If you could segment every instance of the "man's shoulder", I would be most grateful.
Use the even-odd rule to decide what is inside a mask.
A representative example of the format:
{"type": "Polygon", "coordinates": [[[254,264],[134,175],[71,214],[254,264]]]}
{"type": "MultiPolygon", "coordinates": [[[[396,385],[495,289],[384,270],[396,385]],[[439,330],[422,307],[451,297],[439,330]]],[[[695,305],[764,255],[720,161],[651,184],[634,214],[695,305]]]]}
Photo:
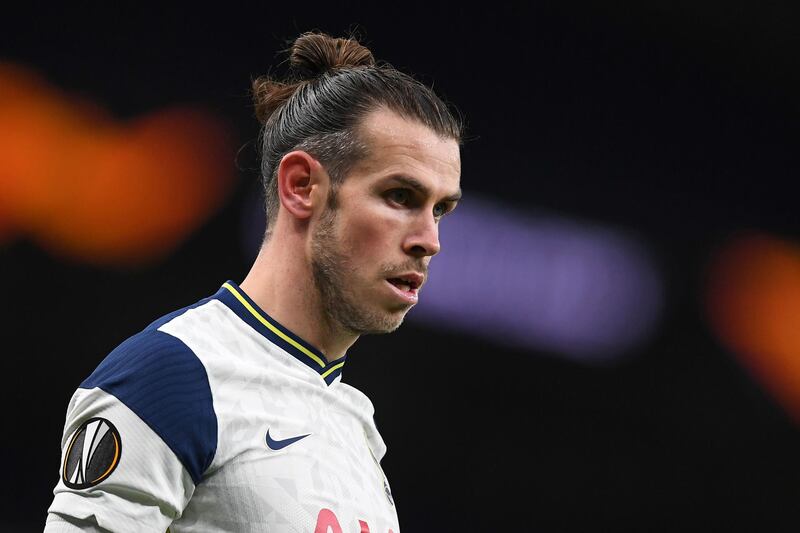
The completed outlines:
{"type": "Polygon", "coordinates": [[[129,337],[109,353],[80,387],[85,389],[98,387],[109,392],[113,389],[142,386],[155,380],[164,385],[173,385],[202,377],[202,381],[209,383],[204,368],[194,351],[179,338],[163,331],[159,328],[174,320],[179,320],[189,312],[206,306],[216,299],[213,295],[171,312],[153,321],[141,331],[129,337]]]}
{"type": "Polygon", "coordinates": [[[128,338],[108,354],[87,379],[79,387],[90,403],[112,396],[152,429],[173,451],[197,483],[215,454],[217,435],[217,421],[208,374],[203,363],[194,352],[183,340],[158,328],[186,312],[202,305],[202,301],[197,304],[166,315],[138,333],[128,338]]]}
{"type": "Polygon", "coordinates": [[[180,320],[188,312],[203,307],[215,299],[211,296],[169,313],[155,320],[142,330],[128,338],[110,352],[94,371],[79,387],[84,388],[98,387],[106,390],[129,386],[136,386],[157,380],[163,384],[165,380],[170,381],[184,381],[197,378],[198,374],[202,374],[206,383],[205,370],[193,350],[179,338],[160,329],[164,325],[176,319],[180,320]]]}
{"type": "Polygon", "coordinates": [[[141,333],[144,333],[151,330],[157,330],[172,320],[178,319],[186,315],[187,312],[206,306],[210,303],[218,300],[221,293],[221,291],[213,295],[202,299],[194,303],[173,311],[162,316],[150,323],[141,333]]]}
{"type": "Polygon", "coordinates": [[[179,378],[181,367],[194,366],[197,358],[192,350],[178,338],[153,328],[148,328],[127,339],[108,354],[92,373],[79,387],[84,388],[116,388],[132,382],[145,382],[161,377],[165,372],[179,378]]]}

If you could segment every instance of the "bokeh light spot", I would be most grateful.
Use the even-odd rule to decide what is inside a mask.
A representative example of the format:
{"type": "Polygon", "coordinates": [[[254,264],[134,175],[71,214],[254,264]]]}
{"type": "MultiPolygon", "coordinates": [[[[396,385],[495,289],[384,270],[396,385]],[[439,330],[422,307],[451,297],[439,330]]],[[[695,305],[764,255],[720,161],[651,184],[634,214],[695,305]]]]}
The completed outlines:
{"type": "Polygon", "coordinates": [[[761,234],[750,234],[733,239],[716,254],[710,265],[706,304],[711,325],[720,340],[739,357],[743,363],[796,420],[800,423],[800,246],[777,238],[761,234]]]}
{"type": "Polygon", "coordinates": [[[224,122],[206,111],[188,108],[173,108],[156,111],[127,123],[115,120],[96,106],[65,95],[28,70],[14,65],[0,64],[0,243],[10,239],[12,232],[19,232],[60,256],[96,264],[131,265],[151,261],[166,254],[223,203],[234,180],[232,141],[224,122]]]}

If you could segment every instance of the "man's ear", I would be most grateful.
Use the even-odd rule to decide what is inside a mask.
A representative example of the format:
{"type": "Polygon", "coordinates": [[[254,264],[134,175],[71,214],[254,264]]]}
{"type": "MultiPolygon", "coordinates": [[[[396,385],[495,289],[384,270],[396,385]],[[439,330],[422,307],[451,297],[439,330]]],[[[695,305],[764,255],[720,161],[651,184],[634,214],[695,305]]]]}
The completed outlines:
{"type": "Polygon", "coordinates": [[[284,155],[279,164],[277,176],[278,193],[281,204],[293,217],[300,219],[307,219],[311,217],[315,208],[314,201],[319,202],[321,189],[327,189],[328,183],[321,182],[327,175],[320,163],[308,153],[297,149],[284,155]]]}

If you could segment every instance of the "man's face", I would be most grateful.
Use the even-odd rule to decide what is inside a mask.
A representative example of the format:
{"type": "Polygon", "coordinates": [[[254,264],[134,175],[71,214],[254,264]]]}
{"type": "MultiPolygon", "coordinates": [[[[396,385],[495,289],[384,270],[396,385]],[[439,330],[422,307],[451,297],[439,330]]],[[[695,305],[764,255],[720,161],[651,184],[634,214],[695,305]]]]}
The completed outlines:
{"type": "Polygon", "coordinates": [[[369,147],[369,155],[354,166],[338,189],[334,207],[327,208],[314,226],[311,244],[311,260],[315,283],[320,294],[324,312],[346,330],[358,334],[391,332],[400,325],[406,313],[417,301],[419,289],[426,278],[430,258],[439,251],[438,224],[441,217],[455,208],[460,192],[460,161],[459,148],[455,140],[441,138],[423,124],[403,118],[388,110],[380,109],[366,115],[359,132],[369,147]]]}

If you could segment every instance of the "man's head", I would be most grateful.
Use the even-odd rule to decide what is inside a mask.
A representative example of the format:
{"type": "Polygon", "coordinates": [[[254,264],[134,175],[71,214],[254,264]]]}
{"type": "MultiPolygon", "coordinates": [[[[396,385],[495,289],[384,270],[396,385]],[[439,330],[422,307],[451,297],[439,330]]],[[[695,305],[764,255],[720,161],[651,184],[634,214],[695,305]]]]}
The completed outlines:
{"type": "Polygon", "coordinates": [[[254,83],[259,116],[264,124],[262,166],[267,204],[269,240],[279,218],[299,223],[305,237],[305,253],[324,312],[337,326],[356,334],[384,332],[394,330],[417,299],[417,289],[424,281],[430,259],[439,250],[438,220],[455,207],[459,194],[460,167],[459,150],[461,127],[445,105],[429,88],[388,66],[376,65],[369,51],[354,41],[305,33],[291,48],[292,81],[286,85],[262,78],[254,83]]]}
{"type": "Polygon", "coordinates": [[[454,140],[441,138],[425,126],[384,109],[379,109],[366,116],[360,133],[371,147],[370,154],[353,165],[337,192],[334,208],[328,205],[322,213],[312,233],[310,257],[315,281],[328,315],[348,330],[358,334],[388,332],[397,328],[408,310],[416,303],[420,286],[424,283],[431,257],[439,252],[438,221],[454,208],[459,198],[460,160],[458,146],[454,140]]]}
{"type": "Polygon", "coordinates": [[[407,119],[421,123],[440,136],[460,143],[462,127],[446,105],[431,89],[387,64],[376,63],[370,51],[353,39],[339,39],[317,33],[307,33],[300,36],[290,48],[288,80],[281,82],[264,76],[254,80],[253,86],[256,114],[263,126],[261,138],[262,171],[269,231],[275,222],[280,206],[277,190],[277,172],[282,156],[294,150],[306,151],[322,163],[330,176],[334,194],[354,163],[367,155],[371,147],[358,134],[359,126],[370,112],[382,107],[390,110],[407,119]]]}

